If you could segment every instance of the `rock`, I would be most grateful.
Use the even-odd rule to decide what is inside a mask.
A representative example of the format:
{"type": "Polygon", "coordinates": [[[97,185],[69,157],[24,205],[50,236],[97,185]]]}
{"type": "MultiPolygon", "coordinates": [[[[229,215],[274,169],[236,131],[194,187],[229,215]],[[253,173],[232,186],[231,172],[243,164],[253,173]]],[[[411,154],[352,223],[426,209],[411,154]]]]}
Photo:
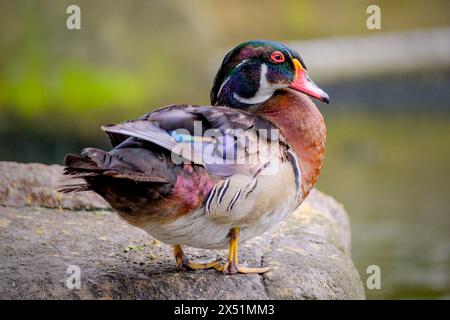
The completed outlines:
{"type": "Polygon", "coordinates": [[[23,206],[27,205],[54,208],[59,208],[75,210],[83,210],[105,209],[110,207],[101,197],[94,193],[69,193],[71,194],[58,193],[57,190],[62,184],[75,184],[80,181],[69,179],[62,175],[63,167],[58,165],[28,164],[24,164],[12,162],[0,162],[0,205],[9,206],[23,206]]]}
{"type": "MultiPolygon", "coordinates": [[[[273,231],[240,246],[240,257],[242,262],[252,266],[270,266],[273,270],[263,275],[245,275],[225,276],[214,270],[181,272],[176,268],[171,247],[157,241],[141,230],[130,226],[109,209],[108,205],[95,194],[87,192],[74,195],[62,195],[56,192],[62,168],[56,165],[24,164],[0,162],[0,275],[0,299],[188,299],[364,299],[364,288],[350,257],[350,231],[348,218],[344,208],[332,198],[314,190],[302,206],[273,231]],[[65,283],[71,276],[69,266],[80,267],[80,289],[69,289],[65,283]]],[[[194,261],[205,261],[219,257],[225,258],[227,253],[223,250],[204,250],[185,248],[186,254],[194,261]]]]}

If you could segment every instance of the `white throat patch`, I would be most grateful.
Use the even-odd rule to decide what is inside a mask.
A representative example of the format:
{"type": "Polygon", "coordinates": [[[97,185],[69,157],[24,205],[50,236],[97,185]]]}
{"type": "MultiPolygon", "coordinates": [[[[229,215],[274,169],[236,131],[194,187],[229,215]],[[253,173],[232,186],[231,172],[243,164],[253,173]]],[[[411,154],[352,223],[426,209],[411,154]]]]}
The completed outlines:
{"type": "Polygon", "coordinates": [[[261,66],[260,74],[259,89],[252,98],[244,98],[240,96],[236,93],[233,93],[233,97],[238,101],[245,104],[256,104],[261,103],[269,99],[273,94],[275,90],[283,86],[278,86],[269,84],[266,77],[268,69],[267,65],[263,63],[261,66]]]}

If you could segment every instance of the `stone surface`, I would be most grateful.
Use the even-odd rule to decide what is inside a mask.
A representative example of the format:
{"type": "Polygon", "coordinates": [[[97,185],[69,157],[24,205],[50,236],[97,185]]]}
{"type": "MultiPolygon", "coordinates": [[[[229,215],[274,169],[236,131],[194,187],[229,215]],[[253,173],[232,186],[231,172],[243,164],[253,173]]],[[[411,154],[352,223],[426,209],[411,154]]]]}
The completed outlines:
{"type": "Polygon", "coordinates": [[[63,167],[58,165],[30,164],[26,164],[11,162],[0,162],[0,205],[9,206],[23,206],[28,205],[53,208],[59,208],[77,210],[83,209],[88,210],[109,208],[108,204],[99,196],[94,193],[72,193],[68,194],[58,193],[57,189],[65,183],[76,183],[78,180],[70,179],[62,175],[63,167]]]}
{"type": "MultiPolygon", "coordinates": [[[[112,212],[102,199],[91,193],[83,193],[75,195],[62,195],[56,192],[62,170],[60,166],[47,166],[39,164],[0,163],[0,299],[239,299],[364,299],[364,289],[350,257],[350,231],[348,218],[343,207],[332,198],[314,190],[303,205],[275,230],[240,246],[240,256],[242,263],[252,266],[271,266],[271,271],[263,275],[245,275],[225,276],[214,270],[181,272],[176,268],[171,247],[159,242],[144,232],[129,225],[112,212]],[[70,265],[79,266],[81,273],[81,288],[71,290],[67,288],[66,281],[71,275],[66,271],[70,265]]],[[[219,257],[226,258],[226,251],[185,248],[186,253],[192,261],[205,261],[219,257]]]]}

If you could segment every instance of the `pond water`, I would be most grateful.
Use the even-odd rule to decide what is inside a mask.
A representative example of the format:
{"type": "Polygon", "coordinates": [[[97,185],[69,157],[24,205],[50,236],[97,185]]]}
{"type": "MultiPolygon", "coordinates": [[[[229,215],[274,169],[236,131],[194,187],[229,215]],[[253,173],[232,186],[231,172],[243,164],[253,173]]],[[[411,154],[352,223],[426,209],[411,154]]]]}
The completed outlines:
{"type": "Polygon", "coordinates": [[[352,226],[352,257],[364,283],[368,277],[366,272],[368,265],[378,265],[381,269],[381,290],[366,290],[367,298],[450,298],[450,147],[450,117],[446,116],[430,118],[417,116],[393,115],[385,116],[377,115],[357,114],[355,115],[335,115],[325,116],[328,129],[327,152],[323,172],[319,180],[318,188],[330,194],[343,203],[349,214],[352,226]]]}

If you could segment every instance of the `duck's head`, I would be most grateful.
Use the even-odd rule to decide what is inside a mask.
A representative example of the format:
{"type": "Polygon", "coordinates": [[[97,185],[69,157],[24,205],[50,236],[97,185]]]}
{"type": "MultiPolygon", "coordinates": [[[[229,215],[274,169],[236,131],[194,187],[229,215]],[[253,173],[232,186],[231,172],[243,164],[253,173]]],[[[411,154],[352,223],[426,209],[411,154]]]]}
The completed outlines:
{"type": "Polygon", "coordinates": [[[246,108],[261,104],[271,98],[275,91],[284,88],[290,88],[325,102],[329,103],[329,96],[309,78],[305,64],[297,52],[278,42],[263,40],[244,42],[234,48],[225,56],[221,66],[216,75],[210,96],[212,105],[221,105],[239,108],[246,108]]]}

